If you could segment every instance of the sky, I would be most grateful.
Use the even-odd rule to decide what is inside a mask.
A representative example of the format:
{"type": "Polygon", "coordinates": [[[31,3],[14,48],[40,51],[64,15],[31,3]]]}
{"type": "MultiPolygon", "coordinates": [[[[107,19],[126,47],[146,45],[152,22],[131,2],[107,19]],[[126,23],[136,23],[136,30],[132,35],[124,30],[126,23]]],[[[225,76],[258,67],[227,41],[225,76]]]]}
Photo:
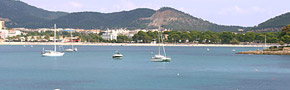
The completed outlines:
{"type": "Polygon", "coordinates": [[[115,12],[132,10],[138,8],[148,8],[152,9],[157,10],[162,7],[171,7],[180,10],[193,16],[199,18],[218,24],[223,25],[228,25],[251,26],[255,26],[269,19],[274,17],[285,13],[290,12],[290,5],[289,7],[290,0],[20,0],[36,7],[51,11],[79,12],[85,11],[89,11],[107,13],[115,12]]]}

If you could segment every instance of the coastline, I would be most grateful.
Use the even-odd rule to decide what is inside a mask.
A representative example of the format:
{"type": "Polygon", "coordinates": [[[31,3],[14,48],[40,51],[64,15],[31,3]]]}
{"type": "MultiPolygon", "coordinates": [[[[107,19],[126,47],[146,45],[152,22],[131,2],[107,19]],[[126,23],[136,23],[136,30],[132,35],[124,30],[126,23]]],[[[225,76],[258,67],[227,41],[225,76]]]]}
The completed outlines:
{"type": "Polygon", "coordinates": [[[290,51],[247,51],[243,52],[239,52],[235,54],[248,54],[261,55],[290,55],[290,51]]]}
{"type": "MultiPolygon", "coordinates": [[[[55,44],[60,45],[72,45],[89,46],[158,46],[158,44],[144,43],[82,43],[84,42],[79,43],[59,42],[55,44]]],[[[170,44],[164,44],[164,46],[172,46],[189,47],[265,47],[265,45],[260,45],[262,44],[256,45],[242,45],[226,44],[179,44],[181,43],[177,44],[173,44],[169,43],[170,44]]],[[[50,42],[0,42],[0,45],[54,45],[54,43],[50,42]]],[[[271,45],[267,45],[266,47],[273,46],[271,45]]]]}

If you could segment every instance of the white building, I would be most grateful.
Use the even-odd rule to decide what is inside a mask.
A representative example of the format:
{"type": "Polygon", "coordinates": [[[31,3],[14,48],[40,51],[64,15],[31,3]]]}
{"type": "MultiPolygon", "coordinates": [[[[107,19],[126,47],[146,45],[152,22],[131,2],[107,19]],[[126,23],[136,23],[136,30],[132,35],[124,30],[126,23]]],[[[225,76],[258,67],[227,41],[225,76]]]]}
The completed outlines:
{"type": "Polygon", "coordinates": [[[4,29],[5,27],[5,21],[0,21],[0,29],[4,29]]]}
{"type": "Polygon", "coordinates": [[[100,36],[104,39],[109,40],[117,40],[118,35],[122,35],[129,36],[130,35],[130,31],[125,29],[118,29],[114,30],[108,30],[104,31],[104,33],[100,36]]]}
{"type": "Polygon", "coordinates": [[[108,40],[117,40],[118,33],[114,30],[112,30],[108,31],[110,30],[107,31],[101,35],[102,38],[108,40]]]}
{"type": "Polygon", "coordinates": [[[0,28],[0,36],[3,40],[4,39],[8,37],[8,30],[1,30],[0,28]]]}
{"type": "Polygon", "coordinates": [[[10,30],[8,33],[8,37],[13,37],[19,35],[21,35],[21,31],[17,30],[10,30]]]}

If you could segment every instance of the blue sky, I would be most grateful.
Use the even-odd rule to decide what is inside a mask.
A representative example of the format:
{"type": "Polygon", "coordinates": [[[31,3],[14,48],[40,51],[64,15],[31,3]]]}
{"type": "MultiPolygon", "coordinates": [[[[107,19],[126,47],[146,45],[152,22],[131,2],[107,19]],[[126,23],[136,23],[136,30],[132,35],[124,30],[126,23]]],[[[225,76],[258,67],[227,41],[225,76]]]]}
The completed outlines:
{"type": "Polygon", "coordinates": [[[254,26],[271,18],[282,14],[290,11],[290,5],[289,7],[290,0],[21,0],[31,5],[48,10],[53,11],[77,12],[84,11],[90,11],[108,13],[113,12],[126,11],[138,8],[149,8],[157,10],[161,7],[171,7],[182,11],[196,17],[201,18],[208,21],[223,25],[229,25],[250,26],[254,26]]]}

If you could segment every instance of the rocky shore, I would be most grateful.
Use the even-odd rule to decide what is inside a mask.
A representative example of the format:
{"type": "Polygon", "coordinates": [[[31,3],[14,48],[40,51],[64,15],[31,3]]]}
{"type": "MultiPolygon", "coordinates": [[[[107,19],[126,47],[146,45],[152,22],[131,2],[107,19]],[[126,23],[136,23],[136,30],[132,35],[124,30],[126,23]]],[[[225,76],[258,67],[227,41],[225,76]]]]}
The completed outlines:
{"type": "Polygon", "coordinates": [[[235,54],[248,54],[261,55],[290,55],[290,51],[247,51],[243,52],[239,52],[235,54]]]}
{"type": "Polygon", "coordinates": [[[239,52],[235,54],[248,54],[263,55],[290,55],[290,46],[279,46],[281,47],[276,46],[272,46],[268,49],[264,49],[262,52],[261,50],[253,51],[239,52]]]}

